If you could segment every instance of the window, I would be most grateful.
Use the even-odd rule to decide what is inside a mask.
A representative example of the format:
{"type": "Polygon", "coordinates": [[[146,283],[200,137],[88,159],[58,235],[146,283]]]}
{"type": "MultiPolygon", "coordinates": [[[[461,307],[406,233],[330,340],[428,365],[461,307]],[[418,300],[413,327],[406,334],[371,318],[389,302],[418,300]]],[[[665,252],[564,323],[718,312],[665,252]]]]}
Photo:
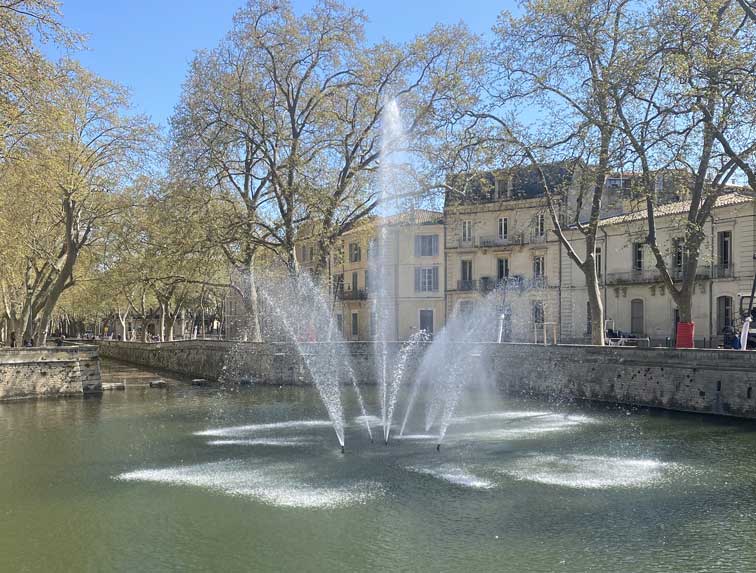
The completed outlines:
{"type": "Polygon", "coordinates": [[[364,287],[367,291],[368,290],[370,289],[369,280],[369,272],[370,271],[366,270],[364,272],[364,287]]]}
{"type": "Polygon", "coordinates": [[[462,281],[473,281],[472,275],[473,276],[472,260],[461,260],[461,277],[462,281]]]}
{"type": "Polygon", "coordinates": [[[438,267],[420,267],[415,269],[415,292],[437,292],[439,289],[439,282],[438,267]]]}
{"type": "Polygon", "coordinates": [[[380,244],[377,238],[371,238],[368,243],[368,257],[376,257],[380,255],[380,244]]]}
{"type": "Polygon", "coordinates": [[[415,256],[438,256],[438,235],[415,235],[415,256]]]}
{"type": "Polygon", "coordinates": [[[335,274],[333,277],[333,289],[334,293],[338,293],[343,292],[344,285],[343,278],[343,274],[335,274]]]}
{"type": "Polygon", "coordinates": [[[543,302],[541,301],[533,301],[532,312],[533,322],[537,324],[543,324],[545,317],[543,302]]]}
{"type": "Polygon", "coordinates": [[[721,296],[717,298],[717,334],[722,334],[724,329],[733,326],[732,321],[732,298],[728,296],[721,296]]]}
{"type": "Polygon", "coordinates": [[[644,332],[644,303],[642,299],[633,299],[631,302],[631,333],[637,335],[642,335],[644,332]]]}
{"type": "Polygon", "coordinates": [[[358,289],[358,274],[357,272],[353,272],[351,276],[351,287],[352,291],[357,291],[358,289]]]}
{"type": "Polygon", "coordinates": [[[507,193],[507,179],[496,179],[496,196],[500,199],[506,197],[507,193]]]}
{"type": "Polygon", "coordinates": [[[351,334],[353,338],[357,338],[359,335],[359,321],[357,312],[352,312],[351,317],[351,334]]]}
{"type": "Polygon", "coordinates": [[[508,236],[508,219],[503,217],[498,219],[498,238],[501,240],[506,240],[508,236]]]}
{"type": "Polygon", "coordinates": [[[722,269],[729,269],[731,264],[731,247],[732,239],[730,231],[723,231],[718,233],[718,266],[722,269]]]}
{"type": "Polygon", "coordinates": [[[370,336],[375,336],[377,332],[377,313],[373,311],[370,315],[370,323],[369,327],[370,331],[370,336]]]}
{"type": "Polygon", "coordinates": [[[598,277],[601,277],[602,273],[603,266],[602,261],[602,249],[598,246],[595,250],[595,255],[596,273],[598,277]]]}
{"type": "Polygon", "coordinates": [[[544,274],[544,256],[537,256],[533,258],[533,275],[534,279],[538,279],[543,278],[544,274]]]}
{"type": "Polygon", "coordinates": [[[462,221],[462,242],[472,242],[472,221],[462,221]]]}
{"type": "Polygon", "coordinates": [[[419,329],[423,330],[429,334],[433,334],[433,310],[423,309],[419,311],[419,329]]]}
{"type": "Polygon", "coordinates": [[[623,187],[624,180],[620,177],[611,177],[606,180],[607,187],[611,189],[618,189],[623,187]]]}
{"type": "Polygon", "coordinates": [[[682,239],[676,239],[674,243],[673,266],[678,270],[682,269],[684,262],[684,243],[682,239]]]}
{"type": "Polygon", "coordinates": [[[536,220],[536,236],[541,237],[545,236],[545,215],[542,213],[537,215],[536,220]]]}
{"type": "Polygon", "coordinates": [[[633,271],[643,271],[643,264],[644,246],[642,242],[637,242],[633,244],[633,249],[632,256],[633,254],[632,267],[633,271]]]}
{"type": "Polygon", "coordinates": [[[344,333],[343,328],[343,315],[341,314],[337,314],[336,317],[336,327],[337,331],[340,336],[343,336],[344,333]]]}
{"type": "Polygon", "coordinates": [[[458,310],[458,314],[462,316],[469,316],[473,313],[474,309],[474,301],[470,300],[463,300],[459,302],[458,310]]]}
{"type": "Polygon", "coordinates": [[[508,258],[497,258],[497,280],[503,280],[509,276],[509,262],[508,258]]]}
{"type": "Polygon", "coordinates": [[[349,261],[353,263],[360,262],[361,258],[361,249],[359,243],[349,243],[349,261]]]}

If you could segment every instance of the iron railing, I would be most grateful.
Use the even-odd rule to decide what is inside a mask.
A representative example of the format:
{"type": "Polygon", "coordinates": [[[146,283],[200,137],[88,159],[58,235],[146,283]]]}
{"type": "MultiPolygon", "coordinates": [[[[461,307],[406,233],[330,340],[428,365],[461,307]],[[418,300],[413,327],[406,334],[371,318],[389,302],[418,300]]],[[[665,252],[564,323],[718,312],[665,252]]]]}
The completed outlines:
{"type": "Polygon", "coordinates": [[[368,293],[367,289],[345,290],[340,289],[336,291],[336,298],[342,300],[366,300],[368,297],[368,293]]]}

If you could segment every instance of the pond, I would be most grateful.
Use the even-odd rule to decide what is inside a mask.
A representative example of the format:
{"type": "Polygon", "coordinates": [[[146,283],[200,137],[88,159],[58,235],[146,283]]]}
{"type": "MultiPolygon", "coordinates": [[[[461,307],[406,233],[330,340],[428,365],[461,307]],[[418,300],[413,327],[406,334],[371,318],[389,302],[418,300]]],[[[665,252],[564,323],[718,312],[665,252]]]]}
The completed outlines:
{"type": "MultiPolygon", "coordinates": [[[[313,388],[259,386],[236,389],[202,388],[152,372],[106,361],[103,365],[104,382],[125,381],[128,389],[94,398],[0,403],[0,571],[565,571],[756,571],[756,424],[736,420],[597,405],[494,399],[482,410],[458,413],[439,452],[420,424],[386,445],[369,441],[355,400],[345,387],[346,452],[342,455],[322,404],[313,388]],[[167,390],[145,386],[155,378],[170,380],[167,390]]],[[[375,388],[363,388],[369,411],[375,412],[378,398],[375,388]]]]}

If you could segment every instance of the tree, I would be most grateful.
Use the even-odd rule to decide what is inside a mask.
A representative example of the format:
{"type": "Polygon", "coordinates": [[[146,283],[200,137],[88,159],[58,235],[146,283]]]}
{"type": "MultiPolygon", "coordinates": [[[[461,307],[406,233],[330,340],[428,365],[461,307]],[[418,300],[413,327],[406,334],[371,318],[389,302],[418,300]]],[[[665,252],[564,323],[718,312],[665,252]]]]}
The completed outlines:
{"type": "MultiPolygon", "coordinates": [[[[585,276],[590,308],[593,344],[604,345],[604,312],[596,265],[596,241],[606,177],[611,172],[618,150],[616,104],[609,89],[623,73],[623,55],[628,48],[624,34],[625,28],[634,17],[628,0],[582,0],[575,2],[556,0],[523,1],[522,14],[518,18],[503,12],[495,29],[496,41],[491,50],[492,68],[484,88],[490,95],[486,107],[473,110],[470,114],[478,120],[493,123],[500,133],[492,142],[514,146],[540,174],[554,231],[569,257],[585,276]],[[576,206],[568,221],[565,217],[566,190],[551,185],[544,168],[547,163],[567,160],[572,166],[591,165],[582,176],[576,170],[578,192],[576,206]],[[585,242],[585,253],[581,256],[565,232],[565,223],[573,226],[585,242]],[[531,127],[524,127],[523,121],[530,121],[531,127]]],[[[482,142],[490,146],[492,139],[488,134],[482,142]]]]}
{"type": "Polygon", "coordinates": [[[2,213],[7,219],[2,227],[17,235],[4,243],[3,256],[14,259],[16,265],[15,284],[8,284],[4,276],[3,293],[15,292],[15,305],[21,309],[13,317],[5,316],[12,322],[22,320],[24,336],[44,344],[52,314],[62,293],[75,284],[74,269],[81,253],[99,239],[98,229],[116,213],[130,206],[118,193],[133,174],[149,162],[148,153],[154,132],[150,124],[143,118],[126,114],[128,99],[123,89],[85,70],[75,62],[63,61],[55,67],[55,75],[60,79],[50,85],[50,91],[40,95],[34,115],[33,134],[25,139],[23,154],[8,166],[0,185],[6,201],[14,207],[2,213]]]}
{"type": "Polygon", "coordinates": [[[628,145],[624,163],[639,174],[636,190],[645,203],[648,226],[647,243],[653,254],[660,276],[677,305],[681,322],[692,322],[692,300],[699,271],[706,224],[719,197],[732,191],[731,183],[740,169],[753,186],[756,182],[751,164],[756,154],[752,133],[756,123],[756,91],[752,80],[756,65],[756,23],[744,18],[736,3],[726,0],[670,0],[646,16],[647,26],[627,31],[632,35],[634,49],[626,55],[624,66],[628,73],[615,84],[612,91],[618,111],[619,126],[628,145]],[[673,245],[661,245],[656,233],[658,205],[665,200],[660,195],[658,182],[669,176],[670,170],[685,173],[683,181],[678,184],[689,200],[684,222],[673,245]],[[680,250],[683,262],[681,272],[673,271],[669,250],[680,250]]]}
{"type": "Polygon", "coordinates": [[[329,0],[320,0],[308,14],[297,16],[289,3],[252,0],[235,16],[233,29],[217,49],[199,54],[193,63],[177,110],[172,120],[173,139],[172,172],[180,182],[177,192],[206,212],[208,241],[223,251],[243,283],[244,301],[250,320],[249,337],[259,339],[255,266],[261,250],[278,258],[293,272],[297,272],[296,242],[315,241],[319,246],[317,272],[322,274],[335,239],[373,212],[379,198],[370,176],[380,161],[380,124],[384,105],[392,97],[402,98],[410,132],[428,133],[442,125],[443,109],[462,90],[465,68],[475,57],[472,39],[464,27],[440,28],[404,47],[385,43],[369,47],[363,40],[364,14],[329,0]]]}

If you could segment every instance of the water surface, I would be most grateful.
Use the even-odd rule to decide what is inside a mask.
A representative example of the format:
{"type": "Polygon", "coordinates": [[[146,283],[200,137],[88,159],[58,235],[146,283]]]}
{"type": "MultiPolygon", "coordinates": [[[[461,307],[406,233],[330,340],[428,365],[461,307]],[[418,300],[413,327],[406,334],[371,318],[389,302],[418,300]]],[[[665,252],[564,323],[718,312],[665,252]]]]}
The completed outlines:
{"type": "MultiPolygon", "coordinates": [[[[104,381],[126,380],[127,391],[107,393],[99,398],[0,403],[0,570],[5,571],[678,571],[756,571],[756,424],[734,420],[598,406],[489,399],[486,408],[458,412],[439,453],[420,416],[409,424],[405,435],[388,446],[369,442],[350,389],[344,389],[347,453],[341,456],[324,408],[312,388],[253,387],[234,391],[194,387],[173,379],[168,389],[150,389],[144,384],[163,375],[105,362],[104,381]]],[[[379,412],[377,393],[367,390],[369,412],[379,412]]]]}

